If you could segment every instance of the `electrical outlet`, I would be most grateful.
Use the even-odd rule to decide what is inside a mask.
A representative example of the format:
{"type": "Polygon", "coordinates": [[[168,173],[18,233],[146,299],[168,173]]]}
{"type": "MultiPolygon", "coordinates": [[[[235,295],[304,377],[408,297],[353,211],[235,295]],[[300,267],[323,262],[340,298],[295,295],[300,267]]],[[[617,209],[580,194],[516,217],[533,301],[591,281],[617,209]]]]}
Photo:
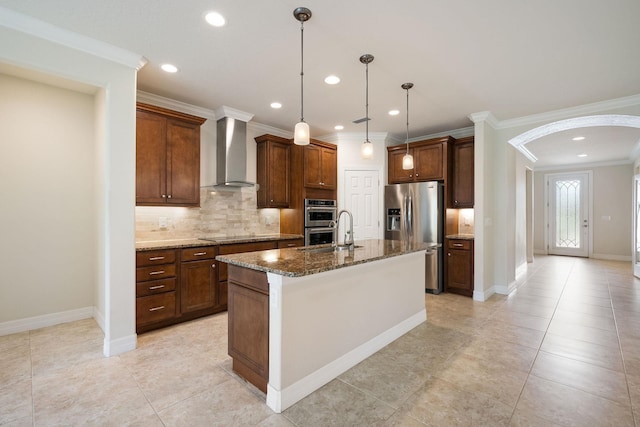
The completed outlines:
{"type": "Polygon", "coordinates": [[[168,224],[168,220],[167,217],[159,217],[159,227],[162,228],[167,228],[168,224]]]}

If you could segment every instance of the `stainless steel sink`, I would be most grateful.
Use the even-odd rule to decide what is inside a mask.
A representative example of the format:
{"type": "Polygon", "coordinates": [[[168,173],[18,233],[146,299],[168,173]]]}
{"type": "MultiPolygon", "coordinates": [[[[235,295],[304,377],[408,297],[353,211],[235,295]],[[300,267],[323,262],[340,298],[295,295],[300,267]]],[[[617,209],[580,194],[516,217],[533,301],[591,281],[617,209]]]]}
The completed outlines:
{"type": "MultiPolygon", "coordinates": [[[[349,249],[349,246],[343,245],[339,245],[334,247],[333,246],[313,247],[308,247],[297,249],[300,251],[308,253],[326,253],[343,251],[349,249]]],[[[354,245],[353,249],[361,248],[361,245],[354,245]]]]}

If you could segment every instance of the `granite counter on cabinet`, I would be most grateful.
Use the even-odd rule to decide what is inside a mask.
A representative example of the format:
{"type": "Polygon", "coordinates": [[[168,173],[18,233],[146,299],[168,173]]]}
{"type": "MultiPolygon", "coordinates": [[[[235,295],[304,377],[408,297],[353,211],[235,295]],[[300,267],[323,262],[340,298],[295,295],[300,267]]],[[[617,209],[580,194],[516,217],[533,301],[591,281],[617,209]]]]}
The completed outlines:
{"type": "Polygon", "coordinates": [[[148,240],[136,241],[136,251],[159,249],[175,249],[202,246],[216,246],[228,244],[248,243],[272,241],[290,240],[295,239],[303,239],[305,236],[294,234],[269,234],[267,235],[253,235],[231,236],[209,236],[175,239],[168,239],[148,240]]]}
{"type": "Polygon", "coordinates": [[[474,235],[472,234],[454,234],[450,235],[446,235],[445,238],[448,239],[467,240],[474,240],[474,235]]]}
{"type": "Polygon", "coordinates": [[[437,244],[421,243],[413,243],[409,245],[400,241],[372,239],[368,240],[356,241],[356,249],[327,252],[314,252],[314,250],[330,246],[328,245],[321,245],[310,247],[280,249],[229,255],[217,256],[216,260],[241,267],[263,272],[276,274],[289,277],[299,277],[394,257],[433,248],[437,244]]]}
{"type": "Polygon", "coordinates": [[[260,251],[251,253],[217,256],[217,261],[229,263],[229,351],[235,372],[266,393],[266,404],[276,412],[280,412],[335,378],[426,320],[425,293],[425,251],[436,245],[422,244],[406,245],[400,241],[367,240],[356,242],[357,248],[351,251],[317,253],[299,248],[260,251]]]}

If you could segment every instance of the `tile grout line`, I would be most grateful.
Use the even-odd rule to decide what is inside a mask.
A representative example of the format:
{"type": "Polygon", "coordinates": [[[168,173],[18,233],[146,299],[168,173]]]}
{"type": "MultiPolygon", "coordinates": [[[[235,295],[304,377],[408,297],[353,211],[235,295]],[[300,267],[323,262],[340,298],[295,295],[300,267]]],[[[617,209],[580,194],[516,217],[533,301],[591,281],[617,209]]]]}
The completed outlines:
{"type": "MultiPolygon", "coordinates": [[[[546,337],[557,310],[559,304],[566,287],[568,281],[570,276],[574,269],[575,261],[573,261],[568,273],[563,283],[562,288],[550,320],[544,332],[544,334],[536,351],[536,354],[527,373],[527,377],[521,389],[515,404],[509,423],[511,424],[519,403],[522,397],[522,395],[531,375],[533,368],[541,350],[540,349],[546,337]]],[[[546,420],[552,422],[556,422],[553,420],[546,420]]],[[[526,281],[523,286],[527,284],[526,281]]],[[[545,419],[547,418],[541,417],[541,418],[545,419]]],[[[549,262],[547,259],[547,263],[549,262]]]]}
{"type": "Polygon", "coordinates": [[[631,398],[631,394],[627,370],[627,366],[625,362],[625,358],[621,343],[619,330],[618,325],[618,320],[616,315],[616,311],[613,305],[613,300],[611,294],[611,283],[609,279],[609,274],[606,270],[607,288],[611,305],[611,309],[613,314],[613,318],[616,331],[616,336],[618,340],[618,346],[620,353],[623,368],[625,377],[625,381],[633,421],[634,421],[634,425],[638,426],[638,421],[635,414],[633,402],[631,398]]]}

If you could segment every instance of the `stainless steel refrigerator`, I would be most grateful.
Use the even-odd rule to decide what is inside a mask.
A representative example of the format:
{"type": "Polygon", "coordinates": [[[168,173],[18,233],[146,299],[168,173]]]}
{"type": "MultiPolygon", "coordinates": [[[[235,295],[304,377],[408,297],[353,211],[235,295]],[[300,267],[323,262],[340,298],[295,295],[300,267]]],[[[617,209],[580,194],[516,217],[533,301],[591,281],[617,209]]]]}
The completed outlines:
{"type": "Polygon", "coordinates": [[[394,184],[385,186],[385,239],[407,242],[416,242],[439,243],[438,249],[428,250],[426,256],[425,291],[436,294],[443,290],[443,249],[442,245],[444,232],[444,185],[436,181],[418,183],[394,184]]]}

